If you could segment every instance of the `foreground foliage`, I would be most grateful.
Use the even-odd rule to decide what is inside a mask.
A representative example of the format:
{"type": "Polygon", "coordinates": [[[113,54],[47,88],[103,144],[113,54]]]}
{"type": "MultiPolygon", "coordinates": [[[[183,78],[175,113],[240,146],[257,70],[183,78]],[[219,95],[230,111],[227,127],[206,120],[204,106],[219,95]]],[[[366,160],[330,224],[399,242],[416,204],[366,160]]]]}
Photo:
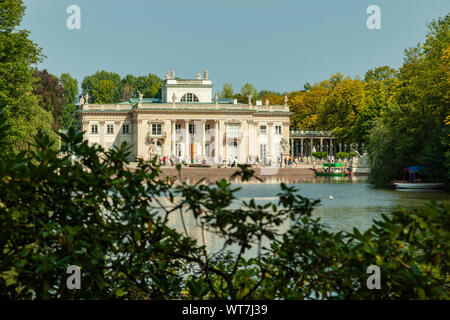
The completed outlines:
{"type": "MultiPolygon", "coordinates": [[[[391,299],[399,298],[448,299],[449,253],[449,205],[431,203],[421,210],[409,211],[401,208],[389,217],[385,216],[364,233],[332,233],[311,214],[316,201],[311,201],[298,194],[295,189],[282,184],[278,203],[258,205],[253,199],[234,207],[237,189],[224,179],[211,185],[178,183],[175,187],[171,180],[159,178],[160,168],[153,162],[140,161],[136,170],[126,169],[128,153],[125,145],[107,152],[82,140],[82,136],[70,130],[69,135],[62,135],[62,139],[73,147],[68,156],[59,158],[49,138],[39,137],[31,152],[15,153],[7,143],[0,143],[0,298],[17,299],[100,299],[104,298],[141,299],[391,299]],[[80,290],[68,290],[66,284],[68,264],[81,266],[82,278],[80,290]],[[381,268],[381,290],[370,290],[366,288],[367,267],[374,264],[381,268]],[[208,252],[204,238],[213,233],[224,240],[224,248],[218,252],[208,252]],[[202,236],[196,240],[185,222],[194,221],[202,236]],[[174,229],[169,221],[179,218],[183,227],[174,229]],[[70,161],[73,154],[78,161],[70,161]]],[[[245,166],[238,174],[242,180],[250,179],[253,173],[245,166]]],[[[7,128],[0,120],[0,141],[4,141],[7,128]]]]}

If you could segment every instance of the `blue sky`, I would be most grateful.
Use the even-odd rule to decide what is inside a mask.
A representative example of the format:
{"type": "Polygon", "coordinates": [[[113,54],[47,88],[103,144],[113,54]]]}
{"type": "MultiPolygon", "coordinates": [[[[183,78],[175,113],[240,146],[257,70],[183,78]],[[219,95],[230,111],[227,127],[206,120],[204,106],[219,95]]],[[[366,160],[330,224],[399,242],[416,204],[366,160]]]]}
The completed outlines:
{"type": "Polygon", "coordinates": [[[24,0],[27,8],[22,27],[31,31],[31,38],[40,46],[47,57],[39,66],[54,74],[69,73],[81,82],[84,76],[103,70],[116,72],[123,76],[127,74],[140,75],[153,73],[163,77],[168,70],[174,68],[177,77],[194,78],[197,72],[207,68],[215,86],[213,90],[220,91],[223,84],[228,81],[232,82],[236,92],[246,82],[253,84],[258,90],[267,89],[283,92],[302,89],[306,82],[312,83],[323,80],[338,72],[351,76],[362,75],[369,69],[384,65],[398,67],[402,63],[404,49],[424,40],[426,32],[426,24],[434,18],[446,15],[450,10],[450,0],[263,0],[42,0],[24,0]],[[70,30],[66,27],[67,7],[74,4],[81,8],[81,30],[70,30]],[[367,7],[374,4],[381,8],[381,30],[370,30],[366,27],[367,7]]]}

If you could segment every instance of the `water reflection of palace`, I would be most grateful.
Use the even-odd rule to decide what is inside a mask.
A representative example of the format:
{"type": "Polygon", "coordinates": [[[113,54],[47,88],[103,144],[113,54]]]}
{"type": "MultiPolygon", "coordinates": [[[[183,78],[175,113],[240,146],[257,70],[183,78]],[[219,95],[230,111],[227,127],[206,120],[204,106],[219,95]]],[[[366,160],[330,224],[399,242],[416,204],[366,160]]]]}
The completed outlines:
{"type": "MultiPolygon", "coordinates": [[[[249,181],[241,181],[240,178],[226,179],[230,182],[234,184],[240,184],[244,185],[251,184],[278,184],[283,183],[287,184],[308,183],[316,184],[325,183],[333,183],[337,184],[346,183],[359,183],[363,182],[367,180],[367,176],[363,176],[333,177],[317,177],[313,175],[311,176],[299,176],[295,177],[289,176],[275,176],[265,176],[261,177],[262,181],[256,179],[252,179],[249,181]]],[[[199,182],[203,178],[194,176],[192,177],[187,177],[183,180],[190,184],[194,184],[199,182]]],[[[206,177],[204,177],[204,183],[213,183],[217,180],[206,177]]]]}

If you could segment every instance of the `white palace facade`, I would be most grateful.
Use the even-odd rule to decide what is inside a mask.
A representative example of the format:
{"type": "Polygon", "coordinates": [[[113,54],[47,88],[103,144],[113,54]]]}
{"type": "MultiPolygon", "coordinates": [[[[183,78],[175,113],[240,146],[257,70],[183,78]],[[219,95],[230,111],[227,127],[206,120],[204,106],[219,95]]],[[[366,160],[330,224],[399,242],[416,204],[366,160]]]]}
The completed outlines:
{"type": "Polygon", "coordinates": [[[89,144],[98,144],[107,149],[126,141],[131,147],[131,161],[139,158],[150,159],[158,155],[170,159],[192,163],[222,163],[226,162],[249,163],[257,159],[261,162],[274,165],[282,162],[282,157],[289,154],[289,122],[290,113],[286,97],[284,105],[271,105],[267,102],[257,101],[253,102],[249,96],[248,103],[238,103],[236,99],[219,99],[218,94],[212,95],[213,82],[208,77],[208,72],[198,73],[196,79],[182,79],[176,78],[173,70],[167,73],[161,88],[161,99],[146,99],[141,95],[126,102],[114,104],[90,104],[88,94],[80,99],[79,121],[89,144]]]}

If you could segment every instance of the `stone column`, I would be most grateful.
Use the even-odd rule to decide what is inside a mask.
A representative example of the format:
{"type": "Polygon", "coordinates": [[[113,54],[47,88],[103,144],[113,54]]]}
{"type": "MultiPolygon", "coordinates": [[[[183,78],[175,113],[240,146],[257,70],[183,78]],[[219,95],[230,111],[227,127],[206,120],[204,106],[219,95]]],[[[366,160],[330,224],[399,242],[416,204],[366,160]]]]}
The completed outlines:
{"type": "Polygon", "coordinates": [[[205,125],[206,121],[205,120],[201,120],[202,139],[202,144],[201,148],[202,148],[201,154],[202,160],[204,159],[206,154],[205,153],[205,125]]]}
{"type": "Polygon", "coordinates": [[[218,163],[219,151],[219,133],[218,129],[219,125],[219,121],[215,119],[214,141],[214,162],[218,163]]]}
{"type": "Polygon", "coordinates": [[[323,152],[323,138],[320,138],[320,152],[323,152]]]}
{"type": "Polygon", "coordinates": [[[313,147],[313,138],[310,138],[310,149],[309,156],[312,157],[313,147]]]}
{"type": "Polygon", "coordinates": [[[148,132],[148,123],[143,121],[142,119],[138,119],[136,124],[137,138],[137,157],[140,157],[144,159],[149,159],[148,148],[146,145],[146,141],[148,132]]]}
{"type": "Polygon", "coordinates": [[[100,145],[104,148],[105,148],[104,139],[104,134],[105,136],[104,129],[105,121],[99,121],[99,125],[100,129],[99,127],[100,139],[100,145]]]}
{"type": "Polygon", "coordinates": [[[189,123],[189,119],[185,119],[185,147],[184,158],[185,156],[190,163],[190,144],[189,123]]]}
{"type": "Polygon", "coordinates": [[[329,148],[329,154],[332,155],[333,153],[332,143],[332,139],[330,137],[329,141],[329,145],[328,150],[329,148]]]}
{"type": "Polygon", "coordinates": [[[172,157],[176,156],[176,120],[171,120],[171,152],[170,157],[172,157]]]}
{"type": "Polygon", "coordinates": [[[224,122],[222,127],[221,125],[222,130],[223,129],[221,133],[221,137],[225,140],[225,144],[223,150],[223,156],[222,156],[224,160],[228,163],[228,142],[226,137],[227,127],[227,126],[224,122]]]}
{"type": "Polygon", "coordinates": [[[248,120],[247,123],[248,126],[247,131],[248,138],[247,153],[247,161],[248,163],[248,158],[253,155],[253,150],[252,150],[254,142],[252,133],[253,131],[253,122],[252,120],[248,120]]]}
{"type": "MultiPolygon", "coordinates": [[[[271,163],[272,165],[274,160],[272,158],[273,154],[272,145],[272,134],[273,122],[269,122],[268,125],[268,152],[267,157],[271,163]]],[[[276,159],[275,160],[276,162],[276,159]]]]}
{"type": "Polygon", "coordinates": [[[294,146],[294,139],[292,138],[288,139],[290,140],[290,156],[293,156],[294,146]]]}
{"type": "Polygon", "coordinates": [[[224,155],[223,140],[223,131],[225,127],[223,119],[222,121],[218,121],[218,155],[221,156],[222,160],[222,164],[224,159],[225,161],[226,159],[226,155],[224,155]]]}
{"type": "Polygon", "coordinates": [[[249,120],[246,123],[246,130],[242,132],[242,134],[246,133],[245,136],[246,136],[245,139],[246,144],[244,149],[244,153],[245,159],[244,163],[248,164],[250,163],[249,159],[250,153],[250,128],[252,125],[249,120]]]}
{"type": "Polygon", "coordinates": [[[302,137],[300,140],[300,155],[304,154],[303,153],[303,144],[304,142],[302,137]]]}

